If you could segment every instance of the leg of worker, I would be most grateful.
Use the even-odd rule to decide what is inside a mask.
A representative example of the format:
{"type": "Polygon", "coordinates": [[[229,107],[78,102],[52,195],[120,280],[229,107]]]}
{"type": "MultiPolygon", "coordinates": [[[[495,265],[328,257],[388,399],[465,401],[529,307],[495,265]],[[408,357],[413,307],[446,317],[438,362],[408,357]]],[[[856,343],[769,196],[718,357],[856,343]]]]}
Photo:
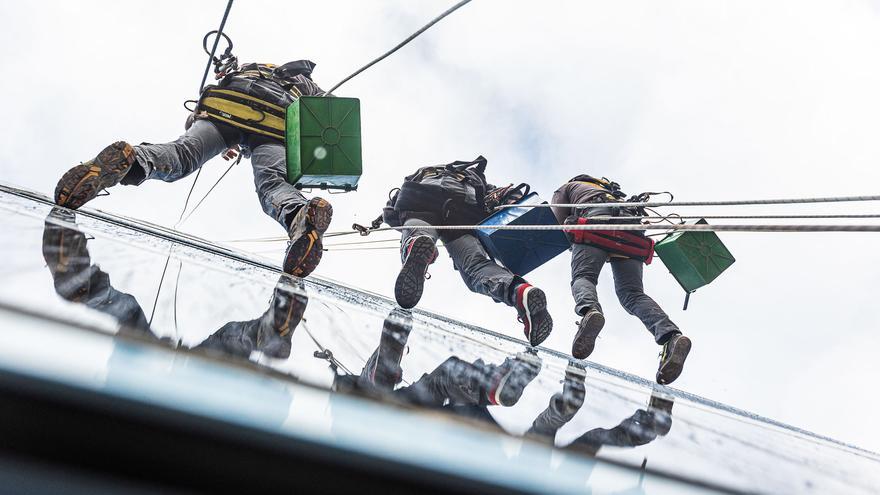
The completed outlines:
{"type": "Polygon", "coordinates": [[[169,143],[159,144],[144,143],[134,147],[135,164],[121,182],[125,185],[137,185],[148,179],[152,179],[173,182],[183,178],[198,170],[202,165],[228,148],[237,144],[241,134],[230,128],[224,128],[224,133],[212,122],[203,119],[196,120],[190,128],[177,139],[169,143]]]}
{"type": "Polygon", "coordinates": [[[320,261],[323,253],[322,238],[323,234],[329,226],[332,216],[332,206],[323,198],[317,197],[307,200],[301,191],[287,181],[286,156],[284,145],[276,141],[269,141],[253,147],[251,157],[257,194],[264,212],[287,229],[290,240],[283,264],[284,271],[298,277],[305,277],[315,269],[320,261]]]}
{"type": "Polygon", "coordinates": [[[253,169],[256,191],[264,212],[282,225],[288,231],[294,217],[301,207],[308,202],[302,192],[287,181],[286,152],[283,143],[273,141],[262,144],[253,149],[251,158],[253,169]]]}
{"type": "Polygon", "coordinates": [[[590,245],[577,243],[572,245],[572,255],[571,268],[572,274],[571,289],[575,302],[575,312],[582,317],[591,309],[601,310],[601,306],[598,300],[597,287],[599,274],[608,258],[608,253],[600,248],[590,245]]]}
{"type": "Polygon", "coordinates": [[[537,346],[547,338],[552,330],[553,321],[547,309],[546,295],[539,289],[532,286],[521,277],[512,273],[491,259],[480,242],[474,234],[468,233],[444,242],[444,244],[467,287],[473,292],[489,296],[495,301],[514,307],[517,311],[519,320],[524,324],[524,334],[532,346],[537,346]]]}
{"type": "Polygon", "coordinates": [[[205,120],[198,120],[181,137],[170,143],[156,145],[147,143],[134,147],[123,141],[116,142],[106,147],[94,158],[71,168],[60,179],[55,190],[55,203],[75,210],[94,198],[102,191],[117,184],[136,185],[149,178],[172,182],[188,175],[200,167],[211,158],[224,150],[229,145],[228,141],[241,136],[233,127],[226,139],[214,124],[205,120]]]}
{"type": "Polygon", "coordinates": [[[640,319],[645,326],[654,336],[656,342],[661,345],[675,333],[681,333],[678,328],[658,304],[650,297],[644,293],[642,276],[643,272],[643,262],[635,259],[614,259],[611,263],[614,279],[616,292],[620,302],[626,311],[640,319]]]}
{"type": "Polygon", "coordinates": [[[453,261],[455,269],[458,270],[466,286],[473,292],[491,297],[494,301],[511,306],[515,306],[515,286],[526,283],[524,279],[514,274],[491,259],[480,242],[475,235],[468,233],[444,244],[453,261]]]}
{"type": "Polygon", "coordinates": [[[435,229],[429,228],[432,219],[430,215],[420,215],[401,212],[404,227],[410,227],[402,230],[401,247],[401,258],[402,266],[395,283],[394,293],[396,301],[402,308],[409,309],[418,304],[423,293],[426,274],[429,265],[435,261],[437,256],[436,241],[439,235],[435,229]]]}

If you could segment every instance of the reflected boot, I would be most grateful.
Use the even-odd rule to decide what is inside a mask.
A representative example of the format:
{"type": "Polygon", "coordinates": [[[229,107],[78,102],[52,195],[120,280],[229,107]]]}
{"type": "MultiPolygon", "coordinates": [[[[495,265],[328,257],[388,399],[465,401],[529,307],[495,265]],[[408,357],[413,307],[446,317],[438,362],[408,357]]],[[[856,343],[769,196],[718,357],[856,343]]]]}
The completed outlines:
{"type": "Polygon", "coordinates": [[[370,357],[365,365],[362,377],[376,387],[389,391],[402,380],[402,372],[401,363],[408,337],[412,327],[412,316],[409,310],[395,308],[384,321],[379,347],[370,357]]]}
{"type": "Polygon", "coordinates": [[[394,291],[396,302],[403,308],[408,309],[417,305],[423,293],[424,282],[427,277],[428,266],[434,262],[438,255],[434,240],[430,237],[425,235],[420,235],[408,238],[401,250],[403,266],[396,280],[394,291]]]}
{"type": "Polygon", "coordinates": [[[106,147],[93,159],[75,166],[63,175],[55,188],[55,203],[60,206],[76,209],[97,196],[100,191],[118,184],[127,173],[135,162],[135,156],[133,148],[127,143],[122,140],[106,147]]]}
{"type": "Polygon", "coordinates": [[[227,355],[247,359],[255,348],[255,344],[258,325],[253,321],[246,322],[229,322],[212,334],[204,341],[195,347],[196,350],[214,350],[227,355]]]}
{"type": "Polygon", "coordinates": [[[515,405],[522,395],[526,386],[536,378],[541,368],[541,361],[535,355],[519,354],[513,358],[508,358],[500,365],[485,365],[479,360],[474,363],[475,367],[482,369],[488,379],[484,391],[485,396],[489,404],[509,407],[515,405]]]}
{"type": "Polygon", "coordinates": [[[654,419],[654,429],[659,436],[665,436],[670,431],[672,419],[671,414],[674,403],[674,398],[663,393],[657,390],[652,390],[652,394],[649,400],[648,407],[648,412],[652,414],[654,419]]]}
{"type": "Polygon", "coordinates": [[[302,206],[294,217],[289,229],[289,235],[290,239],[283,264],[284,272],[299,278],[308,276],[318,265],[323,254],[322,236],[329,226],[332,216],[332,207],[329,202],[319,197],[315,197],[302,206]]]}
{"type": "Polygon", "coordinates": [[[515,306],[518,312],[518,321],[524,324],[524,333],[531,346],[536,346],[543,342],[551,333],[553,324],[552,318],[547,310],[546,297],[542,290],[525,283],[516,287],[515,296],[515,306]]]}
{"type": "Polygon", "coordinates": [[[584,404],[585,396],[585,382],[586,374],[583,366],[575,362],[570,362],[567,368],[562,392],[554,394],[551,398],[547,408],[537,416],[526,435],[537,435],[546,437],[552,441],[559,429],[571,420],[584,404]]]}
{"type": "Polygon", "coordinates": [[[675,333],[672,337],[667,340],[662,349],[660,362],[656,377],[657,383],[665,385],[671,383],[677,379],[683,370],[683,366],[691,348],[691,342],[689,338],[679,333],[675,333]]]}
{"type": "Polygon", "coordinates": [[[605,323],[605,319],[603,313],[598,308],[594,308],[587,311],[578,325],[578,330],[572,344],[572,356],[578,359],[585,359],[593,352],[596,340],[605,323]]]}
{"type": "Polygon", "coordinates": [[[304,294],[294,292],[292,288],[286,285],[279,284],[274,291],[269,310],[259,321],[256,343],[256,348],[271,358],[289,358],[291,351],[292,334],[302,319],[303,315],[308,303],[308,297],[304,294]]]}
{"type": "Polygon", "coordinates": [[[50,212],[45,222],[42,243],[42,253],[52,277],[56,291],[64,299],[74,302],[84,302],[89,296],[93,275],[101,273],[97,267],[92,269],[85,234],[76,229],[75,218],[75,213],[56,207],[50,212]]]}

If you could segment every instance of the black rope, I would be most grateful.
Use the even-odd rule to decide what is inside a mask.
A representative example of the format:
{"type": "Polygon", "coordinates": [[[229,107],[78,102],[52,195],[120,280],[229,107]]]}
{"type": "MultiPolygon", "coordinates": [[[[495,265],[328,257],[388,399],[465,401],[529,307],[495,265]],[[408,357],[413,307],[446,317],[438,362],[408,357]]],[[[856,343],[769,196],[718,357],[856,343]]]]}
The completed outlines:
{"type": "Polygon", "coordinates": [[[194,207],[181,221],[182,222],[188,220],[208,197],[211,193],[219,184],[232,168],[241,161],[243,155],[239,152],[238,156],[229,166],[194,207]]]}
{"type": "MultiPolygon", "coordinates": [[[[210,53],[198,91],[201,93],[203,89],[209,73],[221,37],[225,36],[223,33],[224,28],[229,14],[234,0],[228,0],[228,2],[219,28],[210,53]]],[[[203,40],[203,48],[204,46],[204,38],[203,40]]],[[[230,38],[226,37],[227,41],[230,38]]],[[[231,47],[231,41],[229,41],[230,45],[231,47]]]]}
{"type": "Polygon", "coordinates": [[[426,31],[441,20],[472,0],[462,0],[432,20],[427,24],[394,47],[379,57],[370,62],[339,82],[326,92],[326,95],[330,95],[342,85],[374,65],[383,60],[401,48],[426,31]]]}
{"type": "MultiPolygon", "coordinates": [[[[215,39],[199,88],[199,94],[201,93],[207,79],[213,59],[231,9],[234,0],[228,0],[226,8],[221,21],[217,36],[215,39]]],[[[171,248],[169,250],[156,293],[150,319],[147,325],[151,325],[160,293],[163,285],[171,255],[171,248]]],[[[173,227],[175,230],[182,220],[201,172],[202,168],[199,167],[190,188],[188,193],[178,221],[173,227]]],[[[175,318],[176,316],[176,298],[175,300],[175,318]]],[[[175,286],[175,295],[177,290],[175,286]]]]}

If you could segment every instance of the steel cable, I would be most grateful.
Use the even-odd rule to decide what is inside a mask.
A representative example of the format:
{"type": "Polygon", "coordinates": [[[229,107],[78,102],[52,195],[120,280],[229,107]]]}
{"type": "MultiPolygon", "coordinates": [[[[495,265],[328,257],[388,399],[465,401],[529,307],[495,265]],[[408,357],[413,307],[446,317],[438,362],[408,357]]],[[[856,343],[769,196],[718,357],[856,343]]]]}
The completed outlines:
{"type": "Polygon", "coordinates": [[[699,206],[738,206],[761,205],[800,204],[869,201],[880,201],[880,195],[871,195],[867,196],[851,196],[829,197],[801,198],[755,200],[710,201],[676,202],[618,202],[575,204],[554,204],[550,203],[522,205],[517,204],[496,206],[496,209],[544,207],[573,208],[584,209],[602,207],[619,207],[617,208],[676,206],[682,207],[699,206]]]}
{"type": "Polygon", "coordinates": [[[426,31],[441,20],[471,1],[472,0],[462,0],[448,9],[394,47],[377,58],[373,60],[339,82],[326,92],[326,95],[330,95],[342,85],[374,65],[388,57],[426,31]]]}

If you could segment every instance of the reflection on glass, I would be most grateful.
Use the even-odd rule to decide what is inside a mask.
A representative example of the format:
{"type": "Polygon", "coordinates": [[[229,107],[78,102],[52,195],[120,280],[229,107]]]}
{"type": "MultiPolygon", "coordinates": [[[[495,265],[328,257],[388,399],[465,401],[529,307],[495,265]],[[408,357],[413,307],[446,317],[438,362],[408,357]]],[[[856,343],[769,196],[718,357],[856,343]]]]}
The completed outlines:
{"type": "Polygon", "coordinates": [[[541,360],[536,355],[522,353],[507,358],[500,364],[489,364],[480,359],[470,362],[451,356],[429,373],[425,373],[416,382],[394,389],[402,380],[401,362],[412,327],[412,315],[410,311],[396,308],[384,320],[379,345],[367,361],[360,375],[336,374],[335,389],[341,391],[355,391],[375,396],[389,397],[409,404],[432,408],[437,408],[460,415],[492,420],[485,407],[496,405],[510,407],[518,402],[525,389],[537,376],[541,368],[541,360]]]}
{"type": "MultiPolygon", "coordinates": [[[[132,295],[119,291],[111,285],[109,274],[92,262],[87,246],[88,240],[83,232],[77,229],[75,212],[60,208],[53,208],[45,221],[42,242],[42,253],[52,277],[56,293],[66,300],[80,304],[115,318],[121,326],[120,331],[173,344],[169,338],[159,338],[153,331],[142,307],[132,295]]],[[[291,351],[291,338],[294,330],[301,320],[308,302],[307,296],[295,288],[288,277],[282,275],[276,284],[268,307],[262,315],[252,320],[228,322],[192,349],[214,352],[229,356],[247,359],[254,350],[273,358],[288,358],[291,351]]]]}

